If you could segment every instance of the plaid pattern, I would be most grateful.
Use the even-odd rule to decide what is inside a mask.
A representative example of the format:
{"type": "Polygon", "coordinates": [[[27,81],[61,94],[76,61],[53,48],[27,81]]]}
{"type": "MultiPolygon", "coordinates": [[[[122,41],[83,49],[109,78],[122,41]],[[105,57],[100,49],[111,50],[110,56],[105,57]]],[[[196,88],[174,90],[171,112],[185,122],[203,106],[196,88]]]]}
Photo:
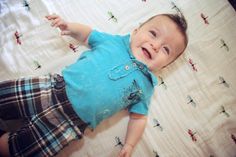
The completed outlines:
{"type": "Polygon", "coordinates": [[[29,78],[0,82],[0,118],[7,120],[12,119],[25,119],[27,123],[15,132],[11,132],[9,138],[9,147],[11,156],[32,156],[36,157],[47,156],[54,156],[63,148],[73,140],[81,138],[83,132],[87,125],[75,113],[65,93],[65,84],[63,79],[64,78],[57,74],[53,76],[49,75],[42,77],[29,78]]]}

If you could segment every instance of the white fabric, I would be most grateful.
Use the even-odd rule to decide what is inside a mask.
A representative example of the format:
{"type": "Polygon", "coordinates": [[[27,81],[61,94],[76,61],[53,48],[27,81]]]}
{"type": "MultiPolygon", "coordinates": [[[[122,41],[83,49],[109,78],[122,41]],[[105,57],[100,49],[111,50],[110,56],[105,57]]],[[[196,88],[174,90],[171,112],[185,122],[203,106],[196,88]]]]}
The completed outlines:
{"type": "MultiPolygon", "coordinates": [[[[236,157],[236,145],[230,135],[236,136],[236,75],[235,71],[236,61],[236,30],[236,16],[235,12],[227,0],[218,1],[214,0],[187,0],[183,1],[175,0],[175,4],[181,9],[188,22],[189,44],[185,52],[175,63],[165,69],[158,75],[164,79],[167,89],[163,85],[157,86],[152,100],[148,123],[143,136],[133,153],[133,157],[148,157],[155,156],[154,150],[161,157],[208,157],[212,155],[216,157],[236,157]],[[196,142],[192,141],[188,132],[188,128],[195,132],[196,142]],[[205,25],[200,15],[202,13],[208,16],[209,25],[205,25]],[[229,83],[229,88],[219,82],[220,75],[229,83]],[[195,107],[188,102],[188,94],[197,102],[195,107]],[[158,120],[163,128],[162,132],[153,122],[154,118],[158,120]],[[190,57],[198,71],[193,71],[188,61],[190,57]],[[229,45],[229,51],[222,47],[221,38],[229,45]],[[222,113],[221,106],[224,106],[229,117],[222,113]]],[[[175,9],[172,9],[171,1],[161,0],[132,0],[128,1],[124,0],[115,1],[111,0],[59,0],[55,1],[45,0],[29,0],[30,11],[23,7],[23,1],[11,0],[0,0],[0,80],[12,79],[31,75],[32,76],[44,75],[50,72],[60,72],[63,67],[74,62],[86,48],[80,45],[76,54],[69,47],[69,42],[77,46],[78,42],[70,38],[60,36],[59,30],[50,27],[50,23],[43,16],[53,13],[61,15],[65,20],[87,24],[99,30],[115,34],[125,34],[131,31],[141,23],[153,15],[160,13],[176,13],[175,9]],[[21,35],[22,45],[17,45],[14,35],[16,29],[21,35]],[[118,20],[117,23],[109,19],[108,11],[111,11],[118,20]],[[37,70],[34,61],[40,62],[41,68],[37,70]]],[[[115,157],[121,148],[116,146],[116,135],[124,142],[128,117],[127,112],[123,111],[99,125],[94,132],[87,131],[82,143],[74,143],[61,152],[58,156],[105,157],[115,157]]]]}

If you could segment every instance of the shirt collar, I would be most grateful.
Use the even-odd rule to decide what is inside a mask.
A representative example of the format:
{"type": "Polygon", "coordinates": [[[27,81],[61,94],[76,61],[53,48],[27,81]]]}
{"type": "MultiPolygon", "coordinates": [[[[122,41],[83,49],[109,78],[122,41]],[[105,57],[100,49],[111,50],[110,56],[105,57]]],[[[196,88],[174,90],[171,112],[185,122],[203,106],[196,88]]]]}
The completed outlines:
{"type": "Polygon", "coordinates": [[[157,77],[148,69],[147,65],[144,64],[136,59],[131,50],[130,46],[130,42],[131,38],[130,34],[124,36],[124,40],[123,40],[127,49],[127,51],[129,55],[131,60],[132,60],[136,63],[138,64],[140,70],[147,76],[148,76],[148,77],[152,83],[153,86],[156,86],[158,83],[157,77]]]}

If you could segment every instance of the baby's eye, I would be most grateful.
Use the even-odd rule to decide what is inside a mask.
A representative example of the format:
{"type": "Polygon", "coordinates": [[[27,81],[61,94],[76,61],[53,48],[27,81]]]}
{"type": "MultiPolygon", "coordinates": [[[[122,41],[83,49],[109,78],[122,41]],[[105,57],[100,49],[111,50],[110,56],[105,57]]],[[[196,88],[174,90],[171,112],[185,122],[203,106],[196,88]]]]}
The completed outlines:
{"type": "Polygon", "coordinates": [[[151,30],[152,31],[148,31],[152,34],[152,36],[156,37],[157,35],[155,31],[151,30]]]}
{"type": "Polygon", "coordinates": [[[170,51],[168,47],[164,47],[165,52],[169,55],[170,51]]]}

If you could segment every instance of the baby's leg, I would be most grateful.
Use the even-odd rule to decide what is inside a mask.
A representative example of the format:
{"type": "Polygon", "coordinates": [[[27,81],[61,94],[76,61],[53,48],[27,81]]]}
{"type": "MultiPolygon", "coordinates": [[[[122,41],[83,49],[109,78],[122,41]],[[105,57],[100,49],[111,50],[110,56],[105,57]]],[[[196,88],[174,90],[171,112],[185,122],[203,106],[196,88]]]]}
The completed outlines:
{"type": "Polygon", "coordinates": [[[46,156],[44,157],[55,156],[62,149],[70,143],[71,141],[82,138],[82,133],[80,127],[85,124],[77,115],[73,109],[66,95],[64,82],[62,78],[57,77],[57,81],[51,92],[45,97],[51,97],[51,101],[46,102],[46,98],[44,104],[48,104],[46,109],[44,106],[46,105],[42,105],[44,109],[39,113],[29,119],[27,124],[26,124],[16,131],[9,134],[8,142],[9,146],[9,151],[12,156],[46,156]]]}
{"type": "MultiPolygon", "coordinates": [[[[80,129],[77,127],[71,119],[74,119],[76,115],[69,115],[64,112],[63,107],[59,105],[55,105],[48,108],[48,109],[31,119],[28,124],[24,126],[15,132],[11,132],[9,135],[9,149],[11,156],[39,156],[50,157],[54,156],[60,152],[64,147],[68,145],[71,141],[80,139],[82,136],[80,129]]],[[[65,106],[71,107],[69,104],[65,106]]]]}
{"type": "Polygon", "coordinates": [[[49,94],[51,91],[51,78],[49,74],[48,76],[29,78],[25,78],[0,82],[0,118],[4,120],[29,118],[45,109],[51,100],[49,94]]]}
{"type": "Polygon", "coordinates": [[[9,151],[8,141],[9,133],[7,133],[3,134],[0,138],[0,149],[1,147],[0,152],[0,156],[6,157],[10,156],[9,151]]]}

